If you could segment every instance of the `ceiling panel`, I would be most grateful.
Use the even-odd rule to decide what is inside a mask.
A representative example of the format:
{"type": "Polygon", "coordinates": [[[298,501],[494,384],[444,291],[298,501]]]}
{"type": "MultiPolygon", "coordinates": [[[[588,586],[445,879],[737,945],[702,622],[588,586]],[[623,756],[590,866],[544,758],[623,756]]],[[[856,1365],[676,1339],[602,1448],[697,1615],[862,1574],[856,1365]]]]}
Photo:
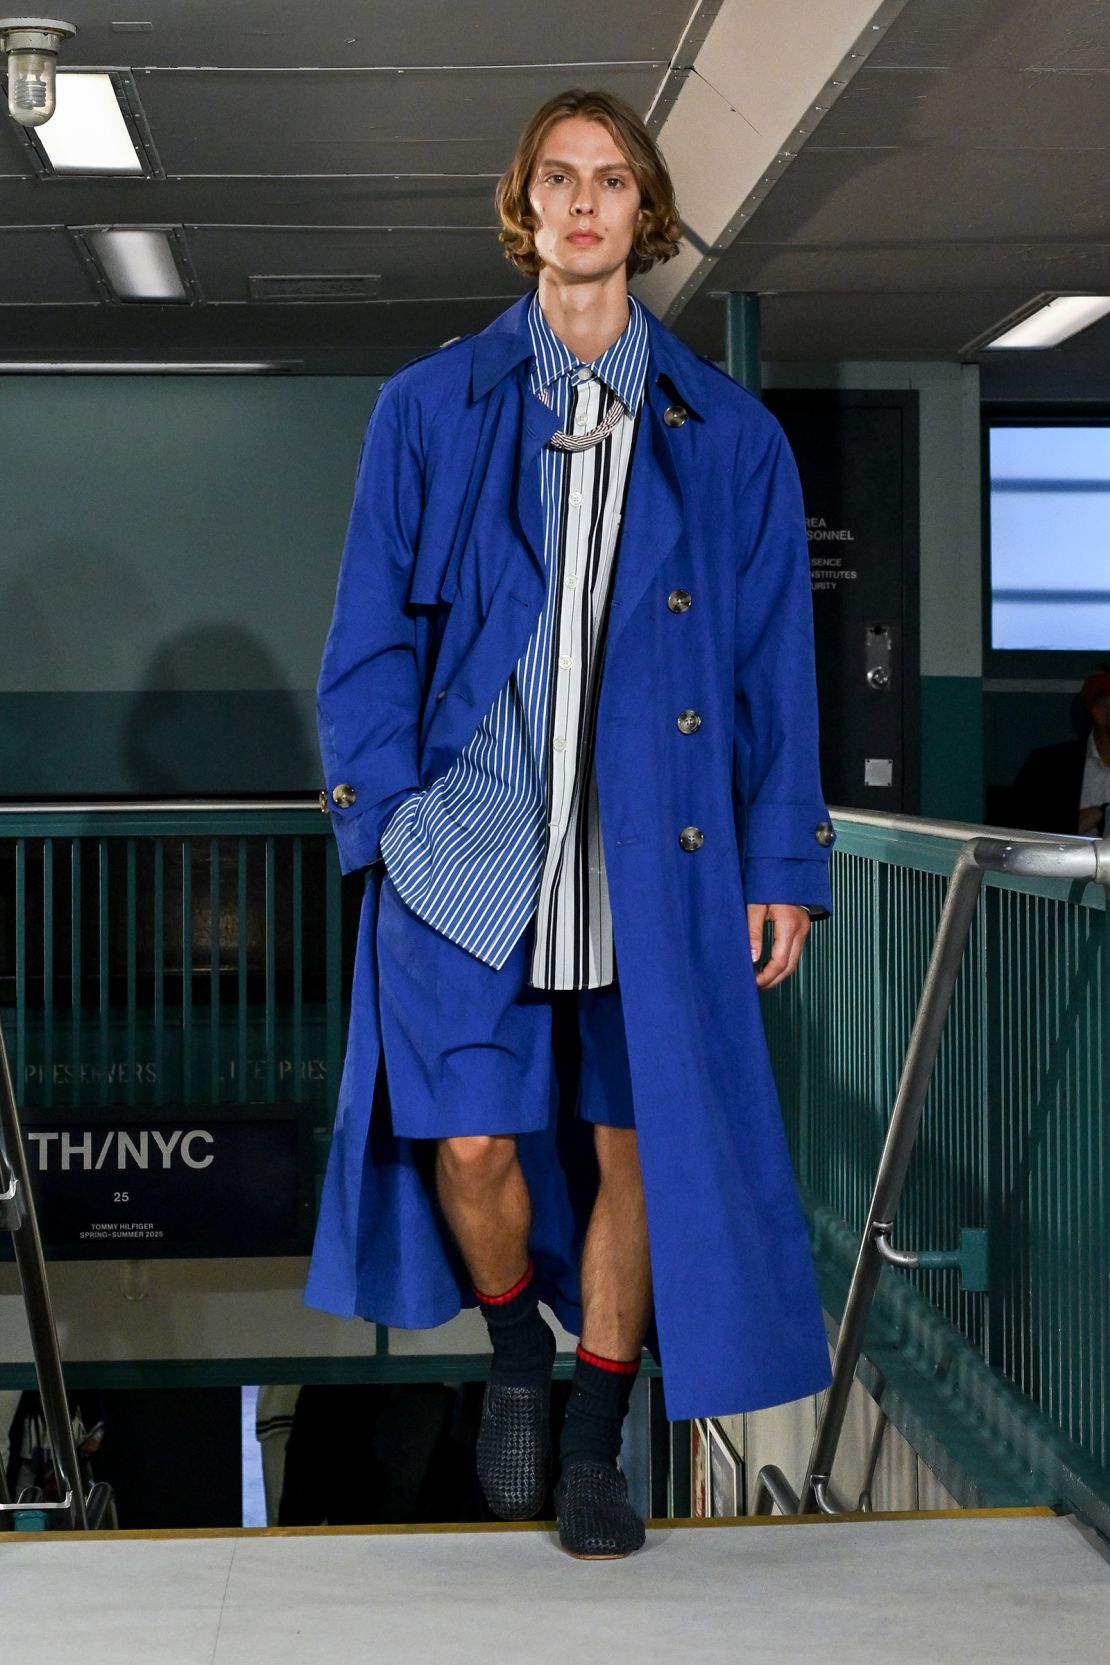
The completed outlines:
{"type": "Polygon", "coordinates": [[[492,229],[436,229],[416,231],[324,231],[318,228],[204,228],[192,228],[186,236],[194,269],[207,301],[249,302],[248,277],[253,274],[381,274],[376,294],[381,299],[432,300],[444,293],[446,272],[450,272],[452,292],[461,295],[495,292],[511,268],[492,229]]]}
{"type": "Polygon", "coordinates": [[[16,224],[52,226],[100,223],[184,223],[235,226],[245,225],[305,227],[332,226],[498,227],[494,206],[494,178],[486,175],[447,178],[385,175],[371,178],[281,179],[170,179],[153,184],[147,179],[114,180],[54,177],[29,186],[0,182],[0,228],[16,224]]]}
{"type": "Polygon", "coordinates": [[[856,244],[846,248],[829,248],[817,245],[745,243],[743,251],[731,250],[726,271],[727,281],[713,286],[796,293],[855,292],[863,297],[886,292],[923,293],[959,293],[1007,285],[1026,292],[1066,287],[1110,292],[1110,240],[1091,246],[981,242],[968,241],[962,244],[937,242],[925,248],[908,241],[898,246],[887,243],[866,248],[856,244]]]}
{"type": "MultiPolygon", "coordinates": [[[[0,244],[4,256],[0,261],[0,305],[25,303],[30,295],[39,303],[95,305],[98,298],[86,278],[76,250],[68,236],[36,230],[5,230],[0,244]]],[[[4,332],[0,353],[9,353],[12,348],[13,323],[0,312],[0,331],[4,332]]]]}
{"type": "Polygon", "coordinates": [[[1106,153],[1092,152],[1063,155],[1021,151],[971,152],[952,144],[939,153],[921,149],[840,152],[808,147],[791,165],[731,248],[736,252],[744,242],[817,244],[838,248],[949,244],[1018,241],[1104,240],[1107,235],[1106,153]]]}
{"type": "Polygon", "coordinates": [[[992,64],[959,68],[883,67],[870,64],[858,73],[818,129],[809,148],[937,144],[949,149],[983,146],[1060,151],[1092,148],[1105,152],[1110,138],[1110,76],[1106,72],[1003,68],[992,64]]]}
{"type": "MultiPolygon", "coordinates": [[[[341,175],[402,172],[500,175],[512,152],[507,136],[518,132],[536,108],[561,87],[549,69],[494,69],[440,70],[270,73],[154,71],[136,76],[140,94],[166,174],[341,175]]],[[[598,67],[599,79],[638,109],[646,109],[666,64],[609,64],[598,67]]]]}
{"type": "MultiPolygon", "coordinates": [[[[616,61],[667,59],[694,9],[692,0],[608,0],[604,8],[588,0],[562,0],[558,8],[522,6],[518,0],[482,0],[482,4],[431,0],[313,0],[234,0],[145,0],[135,9],[140,19],[154,25],[150,32],[112,26],[122,9],[117,0],[85,0],[64,14],[79,27],[77,39],[66,51],[71,61],[100,66],[138,65],[246,67],[483,64],[562,64],[578,69],[587,55],[590,67],[616,61]]],[[[713,4],[701,9],[711,17],[718,8],[713,4]]]]}
{"type": "MultiPolygon", "coordinates": [[[[620,0],[604,9],[571,0],[556,13],[495,0],[486,3],[266,0],[162,0],[139,11],[150,32],[111,28],[117,4],[81,5],[78,37],[62,51],[71,67],[131,67],[168,179],[36,179],[15,124],[0,117],[0,329],[31,356],[268,357],[297,360],[317,373],[384,373],[449,336],[480,328],[526,287],[497,244],[492,190],[524,121],[549,94],[571,85],[609,85],[655,121],[681,91],[722,0],[620,0]],[[111,223],[182,225],[209,304],[193,307],[93,305],[66,227],[111,223]],[[366,304],[262,305],[246,300],[250,274],[380,272],[379,298],[366,304]]],[[[713,290],[761,289],[768,358],[957,358],[965,343],[1046,288],[1110,291],[1110,235],[1105,208],[1110,128],[1110,3],[1092,0],[909,0],[769,191],[673,325],[682,338],[719,358],[723,351],[723,309],[713,290]]],[[[980,356],[985,387],[1059,388],[1068,372],[1086,389],[1110,378],[1110,327],[1100,324],[1051,354],[980,356]]],[[[710,146],[681,161],[700,190],[715,174],[710,146]]],[[[730,0],[753,10],[770,0],[730,0]]]]}

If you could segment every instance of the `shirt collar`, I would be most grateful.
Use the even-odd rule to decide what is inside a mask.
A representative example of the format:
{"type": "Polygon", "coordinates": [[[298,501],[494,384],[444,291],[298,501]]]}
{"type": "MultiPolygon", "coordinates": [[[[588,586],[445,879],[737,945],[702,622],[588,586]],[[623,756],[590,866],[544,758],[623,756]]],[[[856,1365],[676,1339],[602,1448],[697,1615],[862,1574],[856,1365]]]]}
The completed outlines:
{"type": "MultiPolygon", "coordinates": [[[[590,365],[593,370],[620,398],[627,409],[635,410],[643,384],[649,350],[649,335],[644,308],[630,292],[627,297],[630,317],[622,334],[590,365]]],[[[573,371],[581,362],[573,352],[553,331],[540,306],[537,289],[533,293],[527,314],[534,354],[531,369],[531,387],[536,394],[560,377],[573,371]]]]}

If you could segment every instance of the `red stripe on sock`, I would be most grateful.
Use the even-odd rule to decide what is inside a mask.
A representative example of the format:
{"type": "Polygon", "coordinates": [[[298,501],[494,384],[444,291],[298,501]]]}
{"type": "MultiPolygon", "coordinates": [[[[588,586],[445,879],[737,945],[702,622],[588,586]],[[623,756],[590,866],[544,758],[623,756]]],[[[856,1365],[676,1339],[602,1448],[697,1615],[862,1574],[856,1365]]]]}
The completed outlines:
{"type": "Polygon", "coordinates": [[[480,1301],[487,1304],[497,1305],[506,1303],[519,1294],[527,1285],[533,1275],[533,1264],[530,1259],[523,1277],[514,1286],[504,1293],[496,1295],[486,1294],[475,1288],[474,1292],[480,1301]]]}
{"type": "Polygon", "coordinates": [[[623,1374],[634,1374],[639,1370],[641,1362],[639,1357],[631,1361],[619,1361],[606,1358],[587,1351],[579,1344],[576,1349],[577,1356],[586,1362],[597,1367],[611,1372],[623,1374]]]}

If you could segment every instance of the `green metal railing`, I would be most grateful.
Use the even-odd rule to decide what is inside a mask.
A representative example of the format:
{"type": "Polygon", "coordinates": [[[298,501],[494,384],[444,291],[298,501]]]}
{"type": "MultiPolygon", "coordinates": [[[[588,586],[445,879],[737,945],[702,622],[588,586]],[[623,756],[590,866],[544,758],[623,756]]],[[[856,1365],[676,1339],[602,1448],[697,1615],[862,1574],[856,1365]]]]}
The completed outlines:
{"type": "MultiPolygon", "coordinates": [[[[901,1305],[903,1330],[933,1336],[921,1357],[937,1382],[949,1371],[971,1383],[970,1357],[982,1360],[983,1372],[965,1393],[992,1398],[991,1379],[1016,1391],[997,1395],[995,1409],[1009,1427],[1024,1405],[1027,1467],[1034,1447],[1085,1472],[1085,1486],[1110,1503],[1110,1329],[1106,1315],[1110,1249],[1110,1144],[1105,1124],[1110,1094],[1110,918],[1102,885],[987,872],[943,1032],[897,1219],[896,1240],[934,1253],[920,1269],[882,1272],[889,1309],[901,1305]],[[918,1291],[912,1324],[897,1287],[918,1291]]],[[[799,975],[766,1000],[765,1011],[792,1147],[814,1226],[819,1269],[838,1239],[837,1220],[858,1236],[864,1225],[951,871],[964,841],[986,830],[846,814],[837,815],[838,843],[833,865],[835,920],[812,933],[799,975]]],[[[981,1423],[985,1439],[1005,1443],[981,1402],[968,1402],[965,1423],[981,1423]]],[[[824,1265],[826,1286],[845,1283],[824,1265]]]]}
{"type": "Polygon", "coordinates": [[[354,932],[344,928],[340,875],[328,818],[304,804],[165,804],[87,807],[0,809],[0,1009],[9,1035],[17,1095],[26,1108],[273,1102],[292,1099],[318,1107],[322,1135],[335,1111],[346,1010],[343,997],[354,932]]]}

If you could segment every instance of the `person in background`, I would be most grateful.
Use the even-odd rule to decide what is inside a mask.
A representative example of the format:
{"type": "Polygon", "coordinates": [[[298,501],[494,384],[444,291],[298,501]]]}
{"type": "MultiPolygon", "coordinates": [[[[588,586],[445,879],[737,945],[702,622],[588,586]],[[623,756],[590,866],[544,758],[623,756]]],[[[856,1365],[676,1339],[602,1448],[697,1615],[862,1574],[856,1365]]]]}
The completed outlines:
{"type": "Polygon", "coordinates": [[[1070,717],[1074,738],[1031,750],[1010,787],[988,788],[987,815],[992,824],[1017,827],[1039,832],[1068,834],[1101,832],[1105,824],[1105,805],[1110,792],[1110,700],[1110,667],[1102,667],[1088,677],[1071,702],[1070,717]]]}
{"type": "Polygon", "coordinates": [[[1104,669],[1088,677],[1083,686],[1081,696],[1091,718],[1092,726],[1086,749],[1084,769],[1079,799],[1078,833],[1104,835],[1107,831],[1107,812],[1110,801],[1110,670],[1104,669]]]}

